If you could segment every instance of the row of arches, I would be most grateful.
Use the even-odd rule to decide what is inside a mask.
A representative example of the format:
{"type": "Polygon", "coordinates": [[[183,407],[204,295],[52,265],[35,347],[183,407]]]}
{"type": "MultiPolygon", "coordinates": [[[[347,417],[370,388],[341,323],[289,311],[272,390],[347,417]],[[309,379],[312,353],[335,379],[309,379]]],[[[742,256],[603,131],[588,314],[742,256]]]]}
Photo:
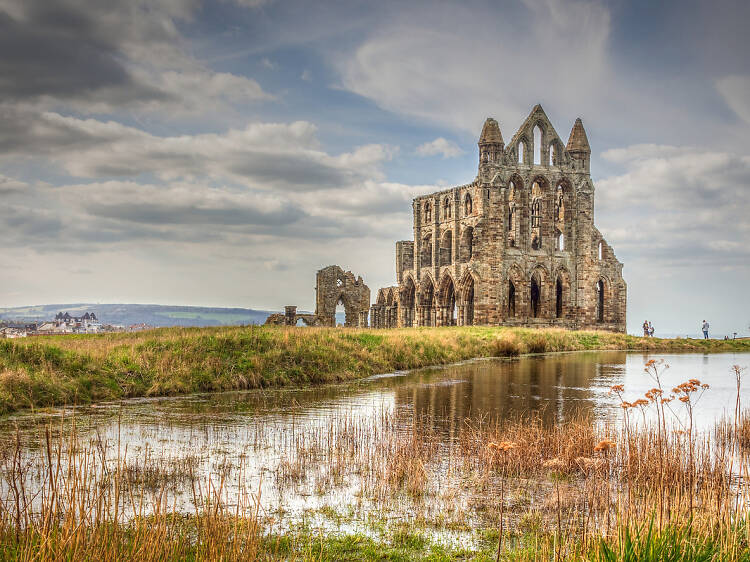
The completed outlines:
{"type": "MultiPolygon", "coordinates": [[[[452,218],[453,214],[453,205],[451,196],[446,196],[442,202],[442,219],[444,220],[452,218]]],[[[463,199],[463,217],[471,216],[474,211],[473,201],[470,193],[466,193],[463,199]]],[[[427,224],[431,223],[433,219],[433,207],[431,201],[427,199],[423,206],[423,215],[424,223],[427,224]]],[[[438,214],[439,210],[435,208],[435,218],[440,219],[438,214]]]]}
{"type": "Polygon", "coordinates": [[[562,165],[564,161],[564,148],[560,139],[555,136],[552,139],[546,140],[546,127],[539,123],[534,126],[530,139],[523,135],[518,141],[515,150],[518,164],[554,166],[562,165]]]}
{"type": "MultiPolygon", "coordinates": [[[[511,270],[505,282],[505,293],[502,300],[505,318],[511,320],[515,318],[568,319],[575,315],[571,292],[571,282],[569,273],[564,269],[557,270],[553,282],[548,281],[545,269],[538,268],[528,277],[524,277],[518,269],[511,270]]],[[[613,294],[611,285],[606,278],[601,277],[590,287],[583,287],[582,290],[591,292],[593,308],[593,322],[604,323],[611,320],[613,294]]]]}
{"type": "MultiPolygon", "coordinates": [[[[498,314],[502,322],[534,320],[557,321],[573,320],[600,323],[617,322],[613,288],[606,277],[599,277],[592,285],[578,288],[589,292],[588,299],[592,309],[581,319],[571,292],[571,279],[567,270],[561,267],[551,279],[544,268],[538,267],[529,276],[524,276],[518,267],[513,267],[500,287],[498,314]]],[[[395,286],[380,294],[371,314],[372,327],[473,325],[475,321],[475,309],[476,281],[468,271],[459,283],[455,283],[452,277],[447,271],[437,284],[427,275],[418,286],[409,275],[400,289],[395,286]]]]}
{"type": "MultiPolygon", "coordinates": [[[[444,232],[441,236],[437,248],[433,248],[433,242],[432,233],[428,233],[422,238],[420,252],[420,263],[421,267],[431,267],[436,264],[440,266],[453,264],[455,260],[453,231],[449,229],[444,232]],[[432,258],[435,250],[438,254],[432,258]]],[[[458,246],[458,263],[466,263],[472,258],[474,251],[474,231],[473,227],[463,227],[458,246]]]]}
{"type": "Polygon", "coordinates": [[[449,274],[444,275],[437,287],[429,276],[425,278],[419,288],[411,277],[407,278],[401,290],[400,298],[401,320],[403,326],[435,326],[472,325],[474,321],[474,307],[475,285],[473,276],[467,272],[457,286],[449,274]]]}

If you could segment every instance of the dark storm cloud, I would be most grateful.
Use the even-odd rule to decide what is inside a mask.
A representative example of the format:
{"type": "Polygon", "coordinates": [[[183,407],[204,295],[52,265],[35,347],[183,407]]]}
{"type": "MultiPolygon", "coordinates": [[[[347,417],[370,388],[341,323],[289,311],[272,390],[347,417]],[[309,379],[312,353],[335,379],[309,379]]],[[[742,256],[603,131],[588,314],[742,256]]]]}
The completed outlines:
{"type": "Polygon", "coordinates": [[[102,34],[98,25],[84,10],[77,11],[72,5],[63,7],[53,2],[31,2],[25,5],[23,17],[15,17],[0,5],[0,94],[4,100],[27,100],[43,96],[55,98],[93,98],[99,91],[108,90],[109,95],[119,97],[121,102],[136,100],[163,100],[168,96],[149,85],[137,82],[122,63],[123,58],[116,41],[102,34]]]}

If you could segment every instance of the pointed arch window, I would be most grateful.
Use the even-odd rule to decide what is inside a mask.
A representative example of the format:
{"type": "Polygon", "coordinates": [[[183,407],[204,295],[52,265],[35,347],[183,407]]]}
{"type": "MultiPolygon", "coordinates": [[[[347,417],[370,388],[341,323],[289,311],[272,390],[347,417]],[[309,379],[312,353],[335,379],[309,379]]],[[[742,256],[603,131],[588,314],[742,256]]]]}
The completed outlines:
{"type": "Polygon", "coordinates": [[[507,241],[508,247],[517,247],[518,229],[518,217],[517,198],[518,196],[515,182],[511,181],[509,185],[508,198],[508,217],[507,226],[508,230],[507,235],[507,241]]]}
{"type": "Polygon", "coordinates": [[[604,283],[601,278],[596,285],[597,301],[597,322],[602,323],[604,322],[605,291],[605,287],[604,283]]]}
{"type": "Polygon", "coordinates": [[[536,125],[533,130],[534,155],[533,162],[534,165],[542,165],[542,142],[543,136],[541,127],[538,125],[536,125]]]}
{"type": "Polygon", "coordinates": [[[451,217],[451,204],[450,199],[449,197],[445,197],[444,202],[444,218],[446,219],[450,219],[451,217]]]}
{"type": "Polygon", "coordinates": [[[431,206],[429,201],[427,201],[426,203],[425,201],[424,212],[424,218],[426,223],[430,223],[432,219],[431,206]]]}
{"type": "Polygon", "coordinates": [[[421,254],[421,267],[428,267],[432,266],[432,238],[431,234],[426,235],[422,241],[421,254]]]}
{"type": "Polygon", "coordinates": [[[565,250],[565,221],[566,217],[565,202],[565,191],[563,185],[559,184],[555,190],[554,205],[555,244],[556,250],[565,250]]]}
{"type": "Polygon", "coordinates": [[[523,141],[522,141],[517,144],[518,155],[518,161],[519,165],[524,163],[525,151],[525,145],[523,141]]]}
{"type": "Polygon", "coordinates": [[[598,244],[598,260],[600,260],[600,262],[603,258],[603,243],[600,241],[598,244]]]}
{"type": "Polygon", "coordinates": [[[531,278],[530,291],[530,307],[531,316],[535,318],[539,317],[541,312],[541,280],[538,274],[535,273],[531,278]]]}
{"type": "Polygon", "coordinates": [[[472,200],[471,195],[467,193],[465,197],[464,204],[464,211],[466,216],[468,216],[472,214],[473,210],[472,200]]]}
{"type": "Polygon", "coordinates": [[[542,248],[542,190],[540,185],[537,181],[532,184],[530,208],[531,244],[532,249],[538,250],[542,248]]]}

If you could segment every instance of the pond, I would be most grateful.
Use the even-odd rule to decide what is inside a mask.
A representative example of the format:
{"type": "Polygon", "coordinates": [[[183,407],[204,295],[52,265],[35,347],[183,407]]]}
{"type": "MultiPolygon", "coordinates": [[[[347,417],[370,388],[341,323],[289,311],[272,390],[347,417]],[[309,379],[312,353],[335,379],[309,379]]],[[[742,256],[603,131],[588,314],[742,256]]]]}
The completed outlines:
{"type": "MultiPolygon", "coordinates": [[[[613,385],[625,386],[624,399],[634,401],[655,385],[643,368],[648,359],[663,360],[663,382],[666,389],[693,378],[710,385],[696,405],[696,427],[708,427],[724,414],[733,414],[736,394],[732,365],[750,366],[750,354],[649,354],[611,351],[551,354],[504,360],[478,360],[450,366],[374,376],[354,382],[301,389],[280,389],[135,400],[70,409],[20,414],[0,420],[5,444],[12,442],[16,431],[29,459],[44,441],[43,427],[68,428],[74,419],[79,437],[90,444],[91,452],[112,470],[120,458],[132,471],[133,478],[149,491],[168,486],[176,506],[190,511],[205,493],[206,479],[221,483],[223,498],[233,506],[243,494],[259,492],[263,512],[278,522],[297,520],[324,509],[368,511],[376,504],[378,482],[388,472],[385,466],[380,474],[372,469],[409,441],[402,440],[419,423],[421,434],[431,442],[429,471],[444,488],[451,472],[451,460],[464,432],[474,430],[478,424],[491,424],[537,413],[544,425],[586,417],[615,427],[623,417],[618,399],[609,392],[613,385]]],[[[395,517],[408,508],[407,501],[381,508],[395,517]]],[[[742,406],[750,404],[750,383],[742,391],[742,406]]],[[[459,505],[469,500],[456,496],[459,505]]]]}

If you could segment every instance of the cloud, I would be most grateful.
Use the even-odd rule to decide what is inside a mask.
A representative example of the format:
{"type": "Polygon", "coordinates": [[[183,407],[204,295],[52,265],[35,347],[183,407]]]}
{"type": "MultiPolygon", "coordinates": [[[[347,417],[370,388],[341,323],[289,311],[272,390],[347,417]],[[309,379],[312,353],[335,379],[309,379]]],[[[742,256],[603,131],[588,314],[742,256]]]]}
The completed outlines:
{"type": "Polygon", "coordinates": [[[417,147],[416,153],[422,156],[432,156],[441,154],[443,158],[449,158],[461,155],[464,151],[457,145],[453,142],[449,141],[442,137],[439,137],[434,140],[423,144],[417,147]]]}
{"type": "Polygon", "coordinates": [[[584,0],[528,0],[520,7],[507,5],[501,15],[484,6],[475,6],[471,9],[442,5],[401,13],[389,23],[375,29],[357,48],[338,57],[335,62],[344,88],[372,100],[382,108],[475,133],[486,115],[498,114],[501,124],[515,122],[538,101],[545,102],[551,99],[558,105],[579,107],[593,103],[601,84],[609,82],[607,48],[610,26],[610,13],[597,2],[584,0]]]}
{"type": "Polygon", "coordinates": [[[19,191],[28,188],[28,184],[24,182],[0,174],[0,194],[19,191]]]}
{"type": "Polygon", "coordinates": [[[601,228],[610,243],[629,260],[653,261],[661,267],[670,266],[707,267],[717,265],[746,265],[750,259],[750,227],[746,218],[750,212],[750,193],[746,187],[750,182],[750,157],[731,153],[707,151],[695,148],[651,145],[637,145],[605,152],[604,158],[625,166],[628,172],[597,181],[597,223],[618,224],[613,228],[601,228]]]}
{"type": "Polygon", "coordinates": [[[47,2],[43,0],[5,0],[0,9],[0,52],[5,53],[0,62],[0,97],[6,103],[36,104],[46,108],[67,108],[80,113],[111,113],[125,108],[153,112],[198,113],[236,103],[255,102],[274,99],[252,78],[210,70],[187,51],[177,23],[190,21],[199,6],[198,0],[146,0],[136,3],[125,2],[103,3],[93,0],[69,0],[62,2],[47,2]]]}
{"type": "Polygon", "coordinates": [[[740,75],[731,75],[719,79],[716,84],[717,89],[724,99],[727,104],[745,123],[750,125],[750,76],[740,75]]]}
{"type": "Polygon", "coordinates": [[[391,158],[396,148],[382,145],[366,145],[338,155],[331,155],[322,150],[316,137],[316,127],[309,122],[277,123],[251,123],[240,129],[231,129],[223,133],[210,133],[169,137],[159,137],[116,122],[68,117],[53,112],[19,115],[10,111],[0,135],[0,148],[7,156],[46,157],[74,177],[96,179],[154,174],[163,181],[190,180],[200,177],[211,180],[228,181],[255,188],[302,191],[345,187],[366,179],[382,179],[381,163],[391,158]]]}
{"type": "Polygon", "coordinates": [[[312,81],[312,74],[310,70],[309,69],[305,69],[300,76],[300,79],[304,81],[308,81],[308,82],[312,81]]]}
{"type": "Polygon", "coordinates": [[[276,69],[278,66],[276,63],[272,62],[269,58],[265,57],[263,57],[260,62],[261,66],[262,66],[267,69],[272,70],[276,69]]]}

